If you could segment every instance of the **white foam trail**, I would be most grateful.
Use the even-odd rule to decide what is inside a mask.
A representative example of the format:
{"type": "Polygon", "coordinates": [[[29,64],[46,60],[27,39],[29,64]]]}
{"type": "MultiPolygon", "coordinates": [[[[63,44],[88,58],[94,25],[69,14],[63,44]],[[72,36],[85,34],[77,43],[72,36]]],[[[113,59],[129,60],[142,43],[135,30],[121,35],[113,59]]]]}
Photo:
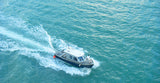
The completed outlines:
{"type": "MultiPolygon", "coordinates": [[[[81,68],[71,67],[65,64],[61,61],[57,59],[56,60],[51,57],[53,56],[49,56],[51,55],[50,52],[48,56],[47,55],[45,56],[41,56],[39,52],[39,51],[44,52],[44,50],[48,53],[49,51],[48,50],[48,49],[53,50],[50,48],[48,48],[44,46],[39,43],[29,39],[23,37],[23,35],[20,35],[14,32],[8,30],[3,27],[0,27],[0,34],[1,34],[8,37],[13,39],[16,40],[20,41],[24,43],[30,44],[40,48],[42,49],[36,49],[24,47],[19,46],[19,44],[15,44],[15,41],[14,43],[12,39],[12,42],[8,43],[8,41],[1,41],[0,43],[3,44],[3,48],[5,48],[4,50],[9,51],[13,51],[18,50],[21,55],[23,55],[34,58],[40,62],[40,66],[41,65],[45,67],[51,68],[58,71],[59,70],[61,70],[71,75],[79,75],[83,76],[85,75],[89,75],[91,71],[91,69],[81,68]],[[10,46],[13,48],[8,48],[8,46],[10,46]],[[47,50],[45,50],[46,48],[47,50]]],[[[62,42],[61,44],[63,44],[62,42]]],[[[2,50],[4,49],[0,49],[2,50]]]]}
{"type": "MultiPolygon", "coordinates": [[[[61,70],[71,75],[79,75],[83,76],[85,75],[89,75],[91,71],[91,69],[83,68],[78,68],[71,66],[66,65],[64,62],[58,59],[53,59],[51,55],[53,55],[55,51],[55,48],[60,50],[64,49],[67,50],[69,45],[70,48],[73,48],[69,50],[76,55],[83,54],[88,51],[83,50],[83,48],[79,48],[78,46],[68,43],[60,39],[52,38],[51,37],[43,28],[42,26],[36,27],[38,26],[36,26],[32,28],[28,28],[28,27],[25,23],[25,21],[11,17],[6,17],[0,14],[0,21],[5,21],[6,21],[6,24],[14,26],[11,30],[10,27],[5,28],[5,27],[0,26],[0,36],[3,35],[8,39],[0,38],[0,50],[3,51],[13,51],[17,50],[22,55],[36,59],[42,67],[43,66],[49,68],[51,68],[57,71],[61,70]],[[16,33],[15,31],[11,31],[15,29],[17,30],[21,30],[23,31],[22,35],[21,33],[16,33]],[[48,43],[49,45],[49,47],[47,47],[47,45],[48,43]],[[3,19],[1,20],[1,17],[3,17],[3,19]],[[42,42],[43,40],[44,44],[42,44],[42,42]],[[45,54],[45,55],[40,54],[42,53],[45,54]],[[29,38],[32,37],[34,38],[29,38]],[[40,41],[41,41],[41,42],[37,42],[40,41]],[[78,50],[78,54],[77,52],[78,50]],[[47,41],[47,44],[46,43],[47,41]]],[[[98,64],[98,66],[95,65],[94,69],[95,68],[99,66],[99,62],[93,59],[95,64],[98,64]]]]}
{"type": "Polygon", "coordinates": [[[81,48],[75,45],[68,43],[67,43],[64,41],[60,39],[52,38],[52,41],[54,42],[52,42],[58,50],[65,50],[65,51],[70,53],[74,55],[80,56],[86,54],[84,53],[88,51],[83,50],[83,48],[81,48]]]}
{"type": "Polygon", "coordinates": [[[81,50],[74,49],[71,47],[67,48],[69,49],[65,49],[65,52],[69,53],[78,57],[81,56],[85,55],[84,54],[84,52],[79,51],[81,50]]]}
{"type": "MultiPolygon", "coordinates": [[[[71,67],[65,64],[61,61],[57,59],[53,59],[51,55],[50,57],[51,54],[49,53],[47,57],[47,55],[45,56],[40,55],[39,51],[43,52],[46,48],[47,49],[49,48],[45,47],[37,42],[31,40],[23,37],[23,36],[11,31],[7,30],[3,27],[0,27],[0,34],[4,35],[10,38],[21,41],[22,42],[24,42],[28,44],[28,43],[37,47],[42,48],[38,50],[38,49],[29,48],[25,47],[22,47],[17,44],[16,45],[13,41],[9,43],[7,42],[9,41],[3,41],[3,47],[7,49],[4,50],[9,51],[13,51],[18,50],[21,55],[23,55],[34,58],[40,62],[40,65],[45,66],[43,67],[51,68],[58,71],[59,70],[61,70],[71,75],[79,75],[83,76],[85,75],[89,75],[91,71],[91,69],[83,68],[81,68],[71,67]],[[8,46],[10,46],[13,48],[8,48],[8,46]]],[[[2,40],[0,43],[2,44],[2,40]]],[[[45,50],[48,52],[50,51],[45,50]]],[[[63,44],[62,42],[61,44],[63,44]]]]}
{"type": "Polygon", "coordinates": [[[48,42],[51,48],[54,49],[53,45],[52,44],[51,37],[47,32],[46,30],[45,32],[48,37],[48,42]]]}
{"type": "Polygon", "coordinates": [[[84,76],[85,75],[89,75],[91,71],[91,69],[87,68],[81,68],[71,67],[67,65],[62,61],[58,59],[53,59],[52,56],[45,57],[40,55],[39,53],[31,49],[27,48],[24,49],[19,52],[22,56],[23,55],[34,58],[38,61],[39,61],[40,65],[46,67],[47,68],[51,68],[57,71],[61,70],[71,75],[79,75],[84,76]]]}
{"type": "Polygon", "coordinates": [[[40,44],[39,43],[32,40],[28,39],[24,37],[22,36],[24,35],[20,35],[14,32],[7,30],[3,27],[0,26],[0,34],[2,34],[10,38],[18,40],[26,44],[28,44],[36,46],[38,48],[40,48],[50,52],[54,52],[54,50],[50,48],[48,48],[40,44]]]}

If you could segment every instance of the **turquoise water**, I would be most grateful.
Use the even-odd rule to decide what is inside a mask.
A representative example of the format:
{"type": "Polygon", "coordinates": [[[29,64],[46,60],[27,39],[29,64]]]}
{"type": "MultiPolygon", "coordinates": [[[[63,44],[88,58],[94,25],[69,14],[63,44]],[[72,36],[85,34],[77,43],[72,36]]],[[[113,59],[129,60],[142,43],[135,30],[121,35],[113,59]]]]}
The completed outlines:
{"type": "Polygon", "coordinates": [[[0,83],[83,83],[151,83],[160,83],[160,12],[160,0],[0,0],[0,83]],[[89,54],[93,59],[95,64],[92,69],[82,68],[77,68],[66,64],[62,61],[57,59],[53,59],[53,56],[56,50],[67,49],[68,45],[72,50],[72,51],[76,50],[80,53],[89,54]]]}

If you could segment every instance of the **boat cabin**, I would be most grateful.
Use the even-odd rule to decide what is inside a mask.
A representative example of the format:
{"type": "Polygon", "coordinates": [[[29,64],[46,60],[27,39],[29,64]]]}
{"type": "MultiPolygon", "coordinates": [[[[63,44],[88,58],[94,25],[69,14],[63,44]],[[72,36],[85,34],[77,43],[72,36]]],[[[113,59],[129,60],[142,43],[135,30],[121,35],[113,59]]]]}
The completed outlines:
{"type": "Polygon", "coordinates": [[[94,64],[93,65],[93,60],[91,59],[89,59],[91,58],[87,56],[86,58],[84,55],[73,55],[69,53],[62,51],[55,53],[55,56],[60,59],[73,65],[80,67],[88,67],[89,68],[93,66],[94,64]]]}

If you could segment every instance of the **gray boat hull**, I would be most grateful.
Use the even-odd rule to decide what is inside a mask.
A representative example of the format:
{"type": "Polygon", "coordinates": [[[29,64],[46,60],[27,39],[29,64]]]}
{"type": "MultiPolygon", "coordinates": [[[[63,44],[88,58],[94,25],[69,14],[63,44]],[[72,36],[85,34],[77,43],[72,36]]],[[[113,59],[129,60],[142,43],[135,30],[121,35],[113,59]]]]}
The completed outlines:
{"type": "Polygon", "coordinates": [[[93,64],[85,65],[80,63],[76,63],[65,59],[56,55],[55,54],[56,58],[58,58],[74,66],[82,68],[87,67],[85,68],[90,68],[94,65],[93,64]]]}

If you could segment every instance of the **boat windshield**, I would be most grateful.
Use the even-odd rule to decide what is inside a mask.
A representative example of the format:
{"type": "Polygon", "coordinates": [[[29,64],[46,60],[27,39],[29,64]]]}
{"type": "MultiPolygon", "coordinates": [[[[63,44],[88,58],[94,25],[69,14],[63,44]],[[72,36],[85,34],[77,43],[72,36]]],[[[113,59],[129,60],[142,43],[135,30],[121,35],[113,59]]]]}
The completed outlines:
{"type": "Polygon", "coordinates": [[[80,61],[84,61],[83,57],[78,57],[79,62],[80,61]]]}

